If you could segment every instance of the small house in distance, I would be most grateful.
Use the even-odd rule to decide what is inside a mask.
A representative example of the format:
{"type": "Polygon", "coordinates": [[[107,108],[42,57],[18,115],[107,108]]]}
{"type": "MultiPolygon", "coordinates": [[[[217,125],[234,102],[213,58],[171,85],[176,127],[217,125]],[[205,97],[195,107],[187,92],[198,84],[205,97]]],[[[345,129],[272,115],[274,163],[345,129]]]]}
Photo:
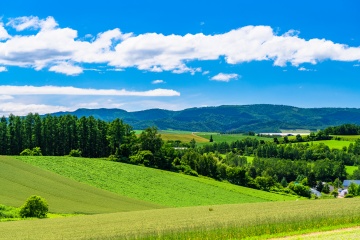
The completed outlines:
{"type": "Polygon", "coordinates": [[[348,189],[348,187],[349,187],[351,183],[356,183],[354,184],[360,185],[360,180],[345,180],[344,179],[343,184],[344,189],[348,189]]]}

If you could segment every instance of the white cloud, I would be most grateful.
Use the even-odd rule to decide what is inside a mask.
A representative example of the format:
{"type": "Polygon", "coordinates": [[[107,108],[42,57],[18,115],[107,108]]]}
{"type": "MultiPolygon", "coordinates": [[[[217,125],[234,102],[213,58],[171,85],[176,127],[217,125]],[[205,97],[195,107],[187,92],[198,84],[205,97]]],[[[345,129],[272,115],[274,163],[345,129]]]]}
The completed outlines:
{"type": "Polygon", "coordinates": [[[11,114],[22,116],[26,115],[31,112],[35,113],[44,114],[55,112],[64,111],[68,111],[71,109],[70,108],[62,106],[53,105],[37,104],[30,104],[14,102],[6,102],[4,103],[0,103],[0,114],[3,115],[7,116],[11,114]]]}
{"type": "Polygon", "coordinates": [[[53,17],[49,17],[44,20],[39,19],[38,17],[30,16],[25,16],[23,17],[13,18],[8,21],[7,26],[10,26],[18,31],[22,31],[26,29],[35,29],[33,30],[42,29],[52,29],[58,26],[53,17]]]}
{"type": "Polygon", "coordinates": [[[216,75],[211,78],[211,80],[218,81],[229,82],[231,80],[235,80],[239,78],[240,77],[239,75],[234,73],[230,74],[229,74],[220,73],[216,75]]]}
{"type": "Polygon", "coordinates": [[[297,70],[302,71],[310,71],[310,70],[303,67],[301,67],[297,70]]]}
{"type": "Polygon", "coordinates": [[[166,83],[162,80],[156,80],[152,81],[152,84],[155,84],[166,83]]]}
{"type": "Polygon", "coordinates": [[[0,72],[6,72],[7,70],[7,68],[3,66],[0,66],[0,72]]]}
{"type": "Polygon", "coordinates": [[[0,95],[0,100],[9,100],[13,99],[13,97],[9,95],[0,95]]]}
{"type": "Polygon", "coordinates": [[[58,64],[49,68],[49,71],[57,72],[58,73],[62,73],[68,75],[77,75],[82,73],[83,71],[83,69],[81,67],[77,66],[75,66],[66,62],[62,62],[58,64]]]}
{"type": "Polygon", "coordinates": [[[88,89],[72,87],[46,86],[37,87],[35,86],[16,86],[2,85],[0,88],[0,94],[17,95],[64,95],[91,96],[131,96],[154,97],[161,97],[176,96],[180,96],[180,93],[174,90],[166,89],[157,89],[145,91],[128,91],[124,89],[119,90],[113,89],[88,89]]]}
{"type": "Polygon", "coordinates": [[[4,26],[2,22],[0,22],[0,40],[5,40],[10,38],[11,37],[8,33],[6,29],[5,30],[4,26]]]}
{"type": "Polygon", "coordinates": [[[77,30],[69,28],[60,28],[54,18],[39,19],[38,17],[30,16],[10,19],[5,26],[14,28],[20,32],[17,36],[10,36],[1,22],[0,25],[0,52],[0,65],[7,66],[30,67],[37,70],[44,69],[70,75],[80,74],[84,70],[76,65],[91,64],[106,64],[109,68],[122,69],[133,67],[143,70],[156,72],[169,71],[175,73],[183,73],[187,72],[194,74],[202,69],[189,67],[187,64],[192,61],[217,60],[223,56],[227,64],[236,64],[253,61],[273,61],[275,66],[284,66],[288,63],[296,67],[304,63],[315,64],[324,60],[347,61],[360,61],[360,47],[353,47],[339,43],[335,43],[330,40],[314,38],[308,40],[302,39],[297,31],[291,30],[282,35],[276,34],[270,26],[247,26],[219,34],[211,35],[206,35],[202,33],[181,35],[166,35],[159,33],[145,33],[138,35],[130,33],[122,33],[118,28],[99,33],[94,39],[89,39],[89,35],[79,39],[77,30]],[[38,32],[30,32],[22,31],[26,29],[31,29],[38,32]]]}
{"type": "Polygon", "coordinates": [[[315,71],[317,70],[311,69],[310,69],[303,67],[298,68],[299,71],[315,71]]]}
{"type": "Polygon", "coordinates": [[[210,71],[205,71],[201,74],[206,75],[210,73],[210,71]]]}
{"type": "Polygon", "coordinates": [[[352,66],[357,67],[359,67],[360,65],[360,64],[355,64],[352,66]]]}

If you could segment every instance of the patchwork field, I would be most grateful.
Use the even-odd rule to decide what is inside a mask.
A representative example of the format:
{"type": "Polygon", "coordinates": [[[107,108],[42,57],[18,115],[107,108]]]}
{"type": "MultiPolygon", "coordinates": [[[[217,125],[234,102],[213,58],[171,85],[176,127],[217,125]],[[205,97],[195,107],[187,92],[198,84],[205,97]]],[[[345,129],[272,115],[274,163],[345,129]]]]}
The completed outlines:
{"type": "Polygon", "coordinates": [[[124,196],[158,204],[164,206],[175,207],[194,206],[218,204],[241,203],[273,201],[295,200],[296,196],[286,196],[238,186],[205,178],[196,177],[155,169],[126,164],[97,159],[62,157],[18,157],[13,158],[61,175],[75,180],[84,183],[124,196]]]}
{"type": "Polygon", "coordinates": [[[45,198],[49,205],[49,211],[59,213],[83,213],[87,214],[142,210],[149,209],[160,208],[160,206],[152,203],[138,200],[123,196],[85,184],[70,179],[25,163],[14,158],[1,156],[0,159],[0,184],[1,188],[0,195],[0,203],[11,206],[18,207],[22,205],[29,196],[34,195],[39,195],[45,198]]]}
{"type": "Polygon", "coordinates": [[[251,138],[255,138],[259,140],[269,141],[273,141],[273,138],[269,137],[250,136],[249,135],[237,134],[229,134],[211,133],[204,133],[198,132],[200,133],[195,133],[197,136],[210,140],[211,135],[215,143],[216,142],[228,142],[228,143],[243,139],[250,137],[251,138]]]}
{"type": "Polygon", "coordinates": [[[319,141],[309,142],[309,144],[318,144],[322,143],[326,145],[331,149],[342,149],[343,147],[347,147],[351,144],[349,143],[353,143],[353,141],[347,141],[331,140],[321,140],[323,141],[319,141]]]}
{"type": "Polygon", "coordinates": [[[255,203],[208,206],[163,209],[81,216],[67,218],[49,219],[28,221],[8,222],[1,223],[0,234],[0,239],[130,239],[134,238],[157,239],[241,239],[247,237],[261,236],[265,238],[304,233],[314,231],[327,230],[338,227],[356,225],[360,219],[360,199],[333,199],[334,200],[298,201],[255,203]]]}

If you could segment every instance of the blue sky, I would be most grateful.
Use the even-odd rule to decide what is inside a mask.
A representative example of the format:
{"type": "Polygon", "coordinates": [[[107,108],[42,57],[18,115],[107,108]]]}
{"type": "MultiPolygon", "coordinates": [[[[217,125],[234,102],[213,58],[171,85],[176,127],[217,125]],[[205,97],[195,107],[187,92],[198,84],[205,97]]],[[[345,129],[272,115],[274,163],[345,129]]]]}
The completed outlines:
{"type": "Polygon", "coordinates": [[[300,107],[351,107],[360,108],[360,13],[360,2],[356,0],[331,1],[200,1],[112,1],[108,0],[96,1],[50,1],[0,1],[0,115],[24,115],[30,112],[46,113],[60,111],[70,111],[80,108],[119,108],[132,111],[154,108],[177,110],[193,107],[228,105],[257,104],[261,103],[290,105],[300,107]]]}

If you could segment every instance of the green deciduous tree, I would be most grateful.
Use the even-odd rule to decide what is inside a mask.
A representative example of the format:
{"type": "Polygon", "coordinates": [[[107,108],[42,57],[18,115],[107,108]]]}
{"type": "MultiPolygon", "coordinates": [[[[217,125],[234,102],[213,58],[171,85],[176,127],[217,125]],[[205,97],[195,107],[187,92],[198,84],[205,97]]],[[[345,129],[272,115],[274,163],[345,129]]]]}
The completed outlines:
{"type": "Polygon", "coordinates": [[[20,212],[20,216],[23,218],[31,217],[44,218],[47,216],[48,210],[48,205],[45,199],[39,196],[34,195],[30,197],[29,197],[23,206],[21,207],[20,212]]]}

